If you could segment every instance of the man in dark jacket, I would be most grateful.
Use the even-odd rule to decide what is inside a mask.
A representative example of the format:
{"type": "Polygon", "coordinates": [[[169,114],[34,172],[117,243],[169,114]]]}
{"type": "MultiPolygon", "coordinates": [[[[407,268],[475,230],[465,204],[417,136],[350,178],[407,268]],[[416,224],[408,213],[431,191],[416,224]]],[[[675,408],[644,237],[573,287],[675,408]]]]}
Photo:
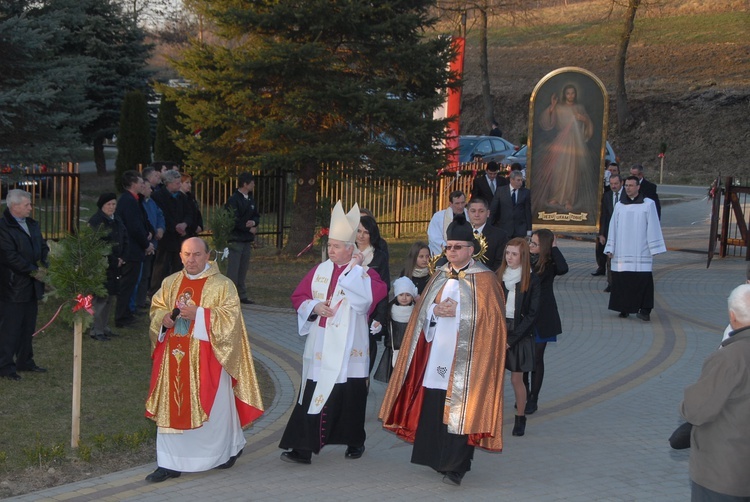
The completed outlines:
{"type": "Polygon", "coordinates": [[[238,181],[239,187],[228,200],[225,207],[233,212],[235,217],[235,224],[230,234],[229,241],[229,250],[227,275],[234,283],[238,291],[241,303],[246,304],[254,303],[248,296],[246,288],[246,277],[248,272],[252,245],[257,231],[260,216],[251,193],[254,191],[255,181],[251,172],[240,173],[238,181]]]}
{"type": "Polygon", "coordinates": [[[189,202],[185,196],[180,190],[182,183],[182,175],[177,171],[169,170],[163,173],[164,188],[152,194],[152,198],[163,212],[165,223],[165,232],[158,245],[152,271],[151,286],[152,293],[159,289],[164,278],[182,269],[182,263],[180,257],[180,249],[183,241],[188,237],[189,229],[193,228],[193,222],[190,218],[190,212],[188,206],[189,202]]]}
{"type": "Polygon", "coordinates": [[[650,198],[655,204],[659,220],[661,217],[661,206],[659,197],[657,193],[657,185],[644,178],[644,168],[641,164],[636,164],[631,167],[630,172],[631,175],[637,177],[639,181],[639,193],[645,197],[650,198]]]}
{"type": "Polygon", "coordinates": [[[141,206],[139,199],[144,181],[137,171],[131,170],[123,173],[122,183],[125,190],[117,202],[115,215],[123,222],[126,230],[128,246],[122,257],[125,263],[121,266],[117,300],[115,308],[115,325],[119,328],[131,323],[135,318],[129,308],[130,299],[136,287],[142,263],[146,255],[154,254],[154,248],[150,240],[153,235],[153,231],[141,206]]]}
{"type": "Polygon", "coordinates": [[[42,235],[38,223],[29,217],[32,213],[31,194],[22,190],[9,190],[6,199],[7,206],[0,221],[0,376],[12,380],[22,380],[16,371],[46,372],[46,369],[37,366],[33,358],[32,337],[35,330],[38,308],[37,303],[44,293],[44,285],[41,281],[48,265],[47,260],[49,249],[42,235]]]}

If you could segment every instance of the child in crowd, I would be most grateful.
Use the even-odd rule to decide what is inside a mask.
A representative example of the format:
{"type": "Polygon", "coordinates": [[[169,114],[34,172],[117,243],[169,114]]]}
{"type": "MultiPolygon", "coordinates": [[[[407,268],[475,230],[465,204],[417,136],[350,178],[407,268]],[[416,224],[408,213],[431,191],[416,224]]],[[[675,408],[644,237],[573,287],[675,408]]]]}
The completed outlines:
{"type": "Polygon", "coordinates": [[[401,271],[400,276],[409,278],[417,288],[417,296],[414,298],[418,298],[421,294],[430,278],[429,262],[431,257],[429,247],[427,243],[420,241],[412,245],[406,259],[404,269],[401,271]]]}
{"type": "Polygon", "coordinates": [[[385,340],[385,350],[374,377],[377,381],[388,382],[390,378],[407,326],[413,310],[417,293],[417,288],[408,277],[403,276],[393,282],[394,299],[389,303],[386,335],[385,340]]]}

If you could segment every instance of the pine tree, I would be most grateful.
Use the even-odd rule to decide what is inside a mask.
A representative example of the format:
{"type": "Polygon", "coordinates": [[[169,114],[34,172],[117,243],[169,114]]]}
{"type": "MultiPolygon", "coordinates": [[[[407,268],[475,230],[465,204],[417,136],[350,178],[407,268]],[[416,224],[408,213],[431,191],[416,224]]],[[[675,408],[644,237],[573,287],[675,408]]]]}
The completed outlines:
{"type": "Polygon", "coordinates": [[[56,14],[42,16],[23,1],[0,3],[0,103],[0,152],[3,162],[56,162],[69,159],[70,152],[81,144],[80,128],[94,117],[86,98],[84,84],[90,75],[86,58],[76,55],[60,56],[55,52],[67,32],[56,14]]]}
{"type": "Polygon", "coordinates": [[[151,46],[145,43],[145,34],[114,0],[44,0],[38,14],[45,16],[58,16],[65,37],[57,47],[57,55],[61,57],[78,56],[86,58],[89,71],[88,78],[79,78],[85,89],[85,98],[90,104],[89,109],[95,113],[81,128],[84,141],[94,145],[94,158],[99,175],[107,172],[103,146],[104,139],[111,136],[117,129],[122,101],[127,92],[136,88],[149,93],[147,63],[151,46]]]}
{"type": "Polygon", "coordinates": [[[121,185],[120,181],[123,173],[128,170],[137,169],[139,164],[145,166],[151,162],[150,148],[151,144],[150,135],[150,126],[146,99],[143,93],[139,91],[131,91],[126,94],[123,101],[118,134],[118,152],[116,163],[115,183],[117,191],[121,191],[121,185]]]}
{"type": "MultiPolygon", "coordinates": [[[[50,297],[60,301],[74,301],[79,294],[84,296],[93,295],[103,297],[107,295],[105,284],[108,261],[107,257],[111,251],[111,245],[106,241],[102,239],[102,233],[106,230],[93,230],[87,225],[82,225],[75,234],[68,235],[58,242],[50,242],[49,265],[45,281],[51,285],[52,291],[50,297]]],[[[74,313],[70,307],[64,307],[61,311],[61,319],[72,324],[73,320],[77,317],[83,322],[84,328],[91,322],[92,316],[81,309],[74,313]]]]}
{"type": "Polygon", "coordinates": [[[197,42],[176,65],[191,87],[167,90],[177,102],[189,131],[200,130],[200,134],[185,134],[178,142],[192,165],[208,169],[239,164],[256,169],[294,169],[298,183],[287,250],[296,252],[311,240],[315,231],[307,216],[315,213],[317,178],[322,163],[349,162],[353,172],[395,175],[404,178],[425,178],[445,163],[444,153],[436,146],[445,135],[444,122],[432,119],[434,110],[441,104],[451,76],[447,68],[452,55],[449,39],[423,36],[436,22],[431,16],[432,0],[414,0],[407,2],[356,2],[337,0],[235,2],[231,0],[193,1],[208,25],[215,26],[216,43],[197,42]]]}
{"type": "Polygon", "coordinates": [[[176,144],[173,138],[174,134],[183,130],[182,126],[177,120],[178,109],[174,101],[162,97],[159,109],[155,134],[154,149],[154,161],[170,161],[181,165],[183,162],[183,152],[176,144]]]}

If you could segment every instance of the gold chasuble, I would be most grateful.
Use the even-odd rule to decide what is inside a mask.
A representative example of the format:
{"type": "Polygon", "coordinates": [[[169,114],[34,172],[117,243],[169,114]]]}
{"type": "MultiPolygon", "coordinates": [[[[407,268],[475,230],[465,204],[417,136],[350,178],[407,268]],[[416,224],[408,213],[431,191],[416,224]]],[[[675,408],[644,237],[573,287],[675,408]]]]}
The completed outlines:
{"type": "Polygon", "coordinates": [[[245,427],[262,414],[263,408],[238,295],[232,281],[220,274],[215,262],[210,262],[209,268],[192,280],[183,270],[166,278],[152,300],[150,333],[153,363],[149,395],[146,404],[146,416],[152,419],[162,428],[185,430],[199,428],[209,418],[223,368],[230,376],[241,426],[245,427]],[[162,334],[162,319],[175,308],[181,308],[190,305],[195,305],[204,308],[205,330],[208,334],[208,342],[194,337],[195,321],[182,318],[176,319],[175,325],[162,334]]]}

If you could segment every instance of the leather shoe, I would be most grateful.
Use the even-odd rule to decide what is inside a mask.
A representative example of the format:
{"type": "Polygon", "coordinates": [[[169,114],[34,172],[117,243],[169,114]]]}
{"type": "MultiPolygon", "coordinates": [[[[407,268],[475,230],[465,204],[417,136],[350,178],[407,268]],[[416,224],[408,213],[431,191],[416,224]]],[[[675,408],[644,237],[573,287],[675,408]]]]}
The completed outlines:
{"type": "Polygon", "coordinates": [[[99,341],[110,341],[110,338],[104,334],[93,334],[95,335],[90,335],[92,339],[99,341]]]}
{"type": "Polygon", "coordinates": [[[148,482],[157,483],[165,481],[171,478],[177,478],[181,476],[181,472],[159,467],[144,479],[148,482]]]}
{"type": "Polygon", "coordinates": [[[455,486],[461,486],[462,477],[459,473],[450,471],[445,473],[443,477],[443,483],[455,486]]]}
{"type": "Polygon", "coordinates": [[[17,371],[27,372],[46,373],[47,369],[40,367],[35,364],[35,365],[27,367],[17,367],[17,371]]]}
{"type": "Polygon", "coordinates": [[[624,312],[620,312],[618,315],[618,317],[622,318],[626,318],[630,315],[628,313],[624,312]]]}
{"type": "Polygon", "coordinates": [[[23,378],[21,376],[14,372],[6,375],[3,375],[2,378],[3,378],[15,381],[19,381],[23,378]]]}
{"type": "Polygon", "coordinates": [[[238,458],[242,455],[243,451],[243,449],[242,449],[235,455],[230,457],[230,459],[226,462],[216,467],[216,469],[228,469],[232,467],[235,463],[237,459],[238,458]]]}
{"type": "Polygon", "coordinates": [[[604,290],[605,293],[610,293],[611,291],[611,287],[609,286],[607,286],[604,290]]]}
{"type": "Polygon", "coordinates": [[[246,298],[242,299],[240,299],[240,303],[243,304],[247,304],[252,305],[250,304],[255,304],[254,300],[246,298]]]}
{"type": "Polygon", "coordinates": [[[606,271],[602,269],[598,269],[593,273],[590,274],[593,276],[602,276],[606,274],[606,271]]]}
{"type": "Polygon", "coordinates": [[[640,312],[636,314],[636,317],[646,322],[649,322],[650,320],[650,314],[642,313],[640,312]]]}
{"type": "Polygon", "coordinates": [[[358,447],[354,446],[348,446],[345,454],[345,458],[350,459],[357,459],[361,458],[365,450],[365,445],[363,445],[358,447]]]}
{"type": "Polygon", "coordinates": [[[290,451],[286,451],[281,453],[280,457],[283,461],[291,463],[307,464],[311,464],[311,459],[302,457],[297,450],[292,450],[290,451]]]}

